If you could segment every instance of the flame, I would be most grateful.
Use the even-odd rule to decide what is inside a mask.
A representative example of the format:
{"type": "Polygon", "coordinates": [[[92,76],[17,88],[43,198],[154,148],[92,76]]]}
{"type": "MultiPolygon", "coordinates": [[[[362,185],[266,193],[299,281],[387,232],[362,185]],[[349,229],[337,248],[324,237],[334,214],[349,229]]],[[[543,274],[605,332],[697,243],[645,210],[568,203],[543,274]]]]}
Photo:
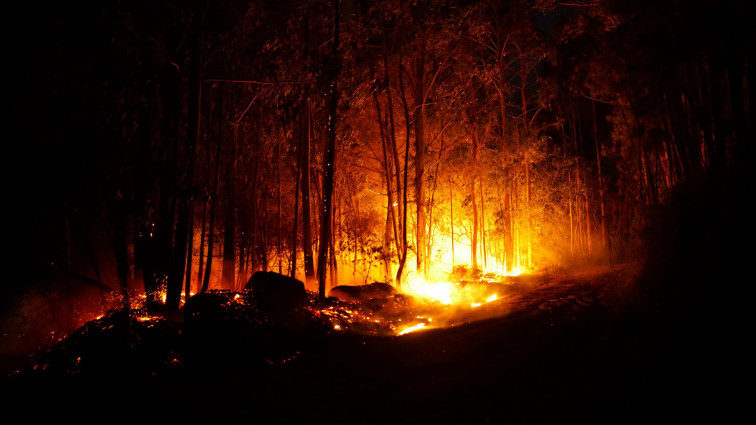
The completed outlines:
{"type": "Polygon", "coordinates": [[[426,323],[418,323],[418,324],[407,327],[402,330],[398,332],[398,335],[404,335],[418,330],[423,329],[426,327],[426,323]]]}
{"type": "Polygon", "coordinates": [[[140,316],[136,318],[137,321],[142,322],[147,322],[161,319],[161,317],[159,316],[152,316],[147,315],[143,316],[140,316]]]}
{"type": "Polygon", "coordinates": [[[415,277],[406,283],[407,285],[404,292],[417,296],[419,296],[439,302],[445,305],[449,305],[454,302],[457,289],[453,283],[441,281],[435,282],[429,282],[419,277],[415,277]]]}
{"type": "Polygon", "coordinates": [[[518,269],[506,274],[494,274],[495,277],[490,277],[491,273],[485,273],[490,278],[477,280],[483,285],[465,285],[461,282],[451,282],[447,280],[426,280],[416,276],[411,277],[405,286],[401,289],[404,293],[442,304],[446,306],[454,305],[467,306],[474,308],[478,307],[485,303],[489,303],[498,300],[498,293],[490,294],[485,292],[485,283],[501,282],[507,276],[517,276],[523,273],[523,269],[518,269]]]}

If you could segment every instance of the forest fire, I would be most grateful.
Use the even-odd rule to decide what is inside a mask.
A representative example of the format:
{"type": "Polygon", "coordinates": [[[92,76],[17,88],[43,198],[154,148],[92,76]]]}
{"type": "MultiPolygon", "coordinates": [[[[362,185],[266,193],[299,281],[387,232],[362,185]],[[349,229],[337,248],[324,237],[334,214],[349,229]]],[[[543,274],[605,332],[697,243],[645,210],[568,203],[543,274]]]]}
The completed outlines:
{"type": "Polygon", "coordinates": [[[668,393],[679,391],[681,411],[706,404],[708,394],[691,384],[703,364],[733,364],[723,347],[745,338],[726,334],[746,308],[732,308],[730,285],[741,285],[737,265],[749,265],[753,192],[756,128],[756,3],[739,0],[642,1],[468,0],[104,0],[90,4],[46,6],[33,2],[11,2],[4,55],[6,64],[4,199],[11,214],[2,257],[8,266],[0,286],[0,372],[20,370],[31,354],[37,356],[24,398],[32,405],[58,400],[66,411],[137,408],[130,417],[179,423],[208,406],[197,422],[232,423],[274,417],[283,423],[585,423],[609,411],[598,423],[639,422],[622,415],[644,409],[666,403],[668,393]],[[530,415],[545,406],[558,417],[540,421],[530,415]],[[561,420],[568,410],[589,416],[561,420]]]}
{"type": "Polygon", "coordinates": [[[505,304],[496,303],[524,290],[523,279],[518,277],[517,282],[511,280],[514,276],[505,276],[477,271],[466,275],[461,273],[451,274],[446,279],[428,280],[417,278],[411,279],[397,291],[393,289],[382,291],[378,289],[391,288],[384,284],[378,284],[355,286],[340,286],[331,291],[331,304],[324,306],[314,303],[308,308],[313,315],[328,320],[334,330],[388,336],[394,335],[399,336],[418,331],[451,326],[500,315],[506,312],[505,304]],[[481,307],[491,304],[500,304],[497,308],[481,310],[481,307]]]}

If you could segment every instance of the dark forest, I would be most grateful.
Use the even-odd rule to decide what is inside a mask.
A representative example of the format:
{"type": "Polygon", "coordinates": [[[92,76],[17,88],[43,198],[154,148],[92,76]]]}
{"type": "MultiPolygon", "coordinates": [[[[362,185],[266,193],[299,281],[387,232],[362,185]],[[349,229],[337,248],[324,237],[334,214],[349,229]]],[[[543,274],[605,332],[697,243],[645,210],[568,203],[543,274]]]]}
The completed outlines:
{"type": "Polygon", "coordinates": [[[9,5],[3,16],[4,167],[2,179],[7,225],[2,251],[6,271],[0,291],[0,385],[11,392],[4,402],[31,418],[148,421],[298,423],[615,423],[734,419],[747,405],[737,383],[744,374],[749,322],[744,294],[750,274],[756,122],[756,38],[754,6],[748,1],[492,0],[107,0],[95,3],[9,5]]]}

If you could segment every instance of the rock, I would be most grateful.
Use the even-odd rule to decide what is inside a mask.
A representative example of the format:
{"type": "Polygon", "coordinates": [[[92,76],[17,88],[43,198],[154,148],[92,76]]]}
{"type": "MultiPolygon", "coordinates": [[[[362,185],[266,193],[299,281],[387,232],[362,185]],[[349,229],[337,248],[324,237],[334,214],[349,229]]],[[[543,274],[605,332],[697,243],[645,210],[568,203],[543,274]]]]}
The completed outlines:
{"type": "Polygon", "coordinates": [[[246,289],[251,290],[260,308],[268,312],[281,313],[294,310],[303,307],[306,301],[307,295],[302,281],[283,275],[273,272],[266,272],[258,271],[250,278],[245,287],[246,289]]]}
{"type": "Polygon", "coordinates": [[[392,286],[385,283],[376,282],[368,285],[360,285],[354,286],[342,285],[334,287],[328,294],[329,297],[335,297],[341,300],[356,302],[364,302],[374,298],[382,299],[387,298],[397,293],[396,289],[392,286]]]}

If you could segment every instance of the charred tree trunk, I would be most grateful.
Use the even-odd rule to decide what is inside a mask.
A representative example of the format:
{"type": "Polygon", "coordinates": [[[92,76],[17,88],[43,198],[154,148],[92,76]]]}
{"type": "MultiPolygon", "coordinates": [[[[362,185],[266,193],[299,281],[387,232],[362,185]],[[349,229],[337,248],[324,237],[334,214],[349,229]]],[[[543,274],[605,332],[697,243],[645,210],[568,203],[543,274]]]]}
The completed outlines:
{"type": "Polygon", "coordinates": [[[225,172],[225,196],[224,229],[223,258],[222,266],[221,287],[224,289],[233,289],[235,280],[236,255],[235,248],[236,219],[235,214],[235,186],[236,162],[238,141],[239,123],[234,124],[234,147],[233,152],[225,172]]]}
{"type": "Polygon", "coordinates": [[[282,275],[282,264],[283,260],[282,255],[283,250],[282,245],[283,236],[282,235],[282,216],[281,193],[281,160],[280,143],[278,142],[276,155],[277,159],[277,217],[278,221],[277,226],[277,249],[278,269],[278,273],[282,275]]]}
{"type": "Polygon", "coordinates": [[[454,235],[454,209],[453,205],[454,201],[453,196],[453,190],[451,180],[449,181],[450,203],[450,225],[451,241],[452,263],[452,270],[454,269],[455,263],[455,258],[454,235]]]}
{"type": "MultiPolygon", "coordinates": [[[[294,213],[291,248],[290,275],[292,278],[296,278],[297,258],[298,223],[299,221],[299,200],[300,182],[302,167],[301,145],[298,153],[297,151],[297,157],[296,174],[294,196],[294,213]]],[[[303,131],[302,124],[300,119],[300,130],[303,131]]]]}
{"type": "Polygon", "coordinates": [[[301,155],[302,171],[302,209],[303,231],[303,244],[305,275],[306,284],[310,284],[314,280],[315,274],[313,252],[311,207],[310,192],[311,177],[310,168],[310,147],[311,125],[311,114],[309,102],[305,100],[303,111],[303,126],[301,155]]]}
{"type": "Polygon", "coordinates": [[[417,220],[416,221],[416,252],[417,264],[416,269],[419,276],[425,278],[425,255],[424,251],[426,244],[425,201],[424,176],[425,166],[425,107],[424,103],[425,91],[424,77],[425,63],[425,40],[420,38],[414,64],[415,78],[413,90],[415,106],[413,111],[414,115],[415,137],[415,195],[417,220]]]}
{"type": "Polygon", "coordinates": [[[323,196],[320,225],[321,227],[317,268],[318,295],[320,300],[324,300],[326,296],[326,286],[325,282],[327,261],[331,236],[333,207],[332,203],[333,199],[334,176],[336,153],[336,125],[339,94],[338,87],[338,80],[340,63],[338,50],[339,46],[340,4],[339,0],[333,0],[334,14],[334,35],[332,55],[332,68],[330,72],[330,94],[328,128],[328,137],[326,151],[323,160],[323,196]]]}
{"type": "Polygon", "coordinates": [[[485,222],[485,205],[482,176],[479,185],[480,190],[481,206],[481,229],[482,249],[482,253],[484,268],[487,268],[487,254],[486,245],[485,222]]]}
{"type": "Polygon", "coordinates": [[[408,250],[407,243],[407,211],[408,201],[407,197],[408,187],[408,171],[409,157],[410,135],[411,126],[409,106],[407,100],[403,80],[403,74],[400,68],[399,76],[400,90],[404,114],[405,124],[405,150],[403,180],[402,203],[402,227],[401,231],[402,235],[402,253],[399,259],[399,263],[395,280],[397,288],[401,286],[404,273],[404,268],[406,264],[408,250]]]}
{"type": "MultiPolygon", "coordinates": [[[[198,277],[197,275],[198,283],[201,289],[201,284],[203,279],[204,273],[205,255],[206,223],[207,219],[208,199],[203,199],[203,209],[201,222],[200,235],[199,255],[198,260],[198,277]]],[[[208,159],[210,156],[208,154],[208,159]]]]}
{"type": "Polygon", "coordinates": [[[338,270],[336,253],[335,246],[336,246],[335,239],[335,215],[334,210],[332,207],[331,220],[331,235],[329,243],[330,255],[329,254],[330,262],[330,287],[332,288],[338,285],[338,270]]]}
{"type": "Polygon", "coordinates": [[[406,190],[406,184],[402,188],[401,171],[397,144],[393,103],[393,99],[391,95],[391,84],[388,57],[388,49],[386,45],[385,34],[384,32],[383,41],[383,49],[384,69],[386,88],[386,94],[388,121],[389,125],[388,138],[391,148],[391,154],[393,157],[396,188],[396,196],[398,209],[394,217],[395,236],[394,237],[397,250],[397,256],[399,257],[405,243],[406,242],[399,239],[398,235],[402,233],[402,229],[406,226],[406,221],[400,221],[401,217],[404,217],[404,210],[406,206],[399,201],[403,199],[403,194],[406,190]]]}
{"type": "Polygon", "coordinates": [[[600,218],[602,237],[601,249],[606,249],[607,245],[607,232],[606,227],[605,204],[604,197],[603,178],[601,164],[601,152],[598,137],[598,129],[596,107],[595,100],[592,104],[592,108],[594,124],[594,141],[596,152],[599,196],[600,204],[600,210],[601,216],[600,218]]]}
{"type": "MultiPolygon", "coordinates": [[[[477,126],[474,121],[476,113],[474,106],[468,117],[470,128],[472,144],[472,154],[470,166],[472,170],[472,178],[470,190],[470,194],[473,222],[473,227],[471,241],[471,257],[473,269],[479,269],[478,251],[479,217],[478,213],[476,185],[479,175],[479,166],[478,162],[479,142],[477,132],[477,126]]],[[[472,100],[474,103],[474,95],[472,100]]]]}
{"type": "Polygon", "coordinates": [[[384,120],[383,122],[377,91],[373,95],[379,126],[379,131],[381,136],[383,159],[383,167],[384,177],[387,196],[387,207],[383,243],[382,252],[384,267],[384,281],[389,281],[392,275],[391,270],[391,235],[393,230],[394,239],[396,240],[398,236],[392,189],[392,178],[390,158],[388,154],[387,140],[388,136],[385,130],[384,120]]]}
{"type": "Polygon", "coordinates": [[[219,105],[216,106],[218,113],[216,118],[218,127],[217,134],[216,161],[215,168],[213,175],[213,188],[210,201],[211,201],[209,218],[208,243],[206,262],[204,270],[204,275],[202,281],[201,292],[206,292],[209,287],[212,266],[214,243],[214,236],[215,214],[218,207],[218,191],[220,176],[220,169],[223,132],[222,132],[224,116],[223,109],[223,99],[222,92],[219,88],[218,97],[219,105]]]}
{"type": "Polygon", "coordinates": [[[235,188],[236,164],[236,151],[238,143],[239,133],[239,126],[237,122],[234,126],[234,150],[225,173],[226,176],[225,181],[226,193],[223,229],[223,268],[221,272],[221,287],[224,289],[233,289],[234,285],[234,276],[236,268],[236,226],[235,201],[236,197],[235,188]]]}

